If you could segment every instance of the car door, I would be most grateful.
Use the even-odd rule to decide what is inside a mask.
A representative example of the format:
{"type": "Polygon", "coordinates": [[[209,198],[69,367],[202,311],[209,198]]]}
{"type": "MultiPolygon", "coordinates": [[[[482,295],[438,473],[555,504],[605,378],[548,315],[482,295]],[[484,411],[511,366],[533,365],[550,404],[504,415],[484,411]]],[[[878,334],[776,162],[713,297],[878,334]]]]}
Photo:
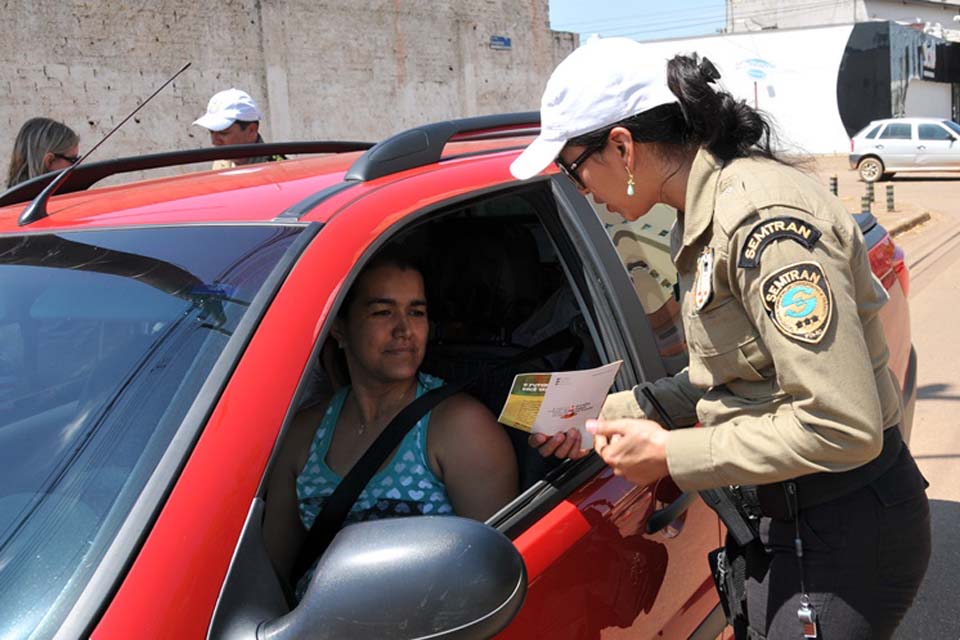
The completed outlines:
{"type": "Polygon", "coordinates": [[[960,148],[957,144],[954,134],[938,123],[922,123],[917,125],[917,166],[928,168],[943,168],[956,167],[960,162],[960,148]]]}
{"type": "Polygon", "coordinates": [[[913,124],[906,122],[888,122],[874,142],[873,147],[881,157],[887,171],[891,171],[914,167],[916,163],[917,151],[914,139],[913,124]]]}
{"type": "MultiPolygon", "coordinates": [[[[698,499],[684,499],[668,479],[641,488],[613,475],[600,458],[594,455],[575,461],[564,461],[531,485],[487,523],[507,536],[522,554],[527,574],[527,591],[522,609],[498,638],[689,637],[709,618],[716,624],[717,598],[710,580],[705,553],[718,545],[720,534],[716,516],[698,499]]],[[[615,388],[624,389],[642,379],[664,375],[665,369],[647,318],[610,239],[588,203],[565,178],[540,178],[528,183],[450,196],[444,201],[402,210],[390,188],[379,189],[330,221],[289,281],[323,281],[322,291],[338,290],[341,300],[352,279],[379,246],[402,237],[408,246],[423,246],[428,253],[474,251],[486,258],[478,272],[494,271],[493,256],[520,257],[514,266],[523,265],[523,249],[557,256],[558,275],[570,291],[600,361],[624,360],[615,388]],[[506,252],[478,233],[479,226],[462,226],[476,215],[498,224],[512,217],[524,217],[534,239],[528,243],[509,241],[506,252]],[[329,253],[326,241],[335,243],[340,254],[357,256],[349,276],[342,276],[343,262],[327,263],[306,260],[317,252],[329,253]],[[438,243],[436,234],[419,234],[422,228],[447,219],[457,226],[438,243]],[[339,288],[329,283],[342,279],[339,288]]],[[[258,498],[248,517],[211,626],[212,638],[239,624],[248,625],[256,616],[277,616],[283,608],[260,541],[258,498]]],[[[477,171],[463,162],[443,175],[443,185],[453,193],[477,171]]],[[[431,321],[442,325],[451,300],[432,297],[431,321]]],[[[406,193],[422,193],[428,176],[419,176],[403,182],[406,193]]],[[[455,273],[468,302],[479,288],[466,283],[475,274],[455,273]]],[[[508,312],[476,305],[470,311],[494,320],[508,312]]],[[[527,288],[512,277],[504,282],[512,296],[527,288]]],[[[502,348],[502,333],[495,331],[487,353],[502,348]]],[[[407,579],[407,591],[415,592],[419,574],[413,569],[407,579]]],[[[428,280],[450,270],[437,267],[428,271],[428,280]]],[[[335,314],[336,304],[325,301],[327,319],[335,314]]],[[[715,637],[722,626],[712,626],[705,637],[715,637]]],[[[540,459],[526,444],[522,433],[523,451],[540,459]]],[[[310,374],[303,371],[300,398],[310,374]]],[[[322,340],[326,330],[316,327],[315,339],[322,340]]],[[[406,624],[411,624],[416,612],[405,612],[406,624]]]]}
{"type": "MultiPolygon", "coordinates": [[[[636,486],[617,477],[593,456],[571,467],[570,473],[582,473],[585,483],[515,539],[527,562],[530,582],[525,606],[500,638],[618,638],[715,637],[723,627],[706,561],[706,552],[718,545],[720,538],[718,518],[699,498],[684,498],[669,478],[647,486],[636,486]],[[654,521],[662,518],[669,524],[659,529],[654,521]]],[[[630,373],[618,382],[618,388],[627,388],[643,379],[659,377],[678,366],[682,340],[667,325],[677,318],[668,302],[675,276],[663,243],[654,243],[646,255],[648,266],[644,276],[629,277],[624,260],[638,255],[616,252],[610,231],[614,228],[601,222],[587,200],[563,177],[553,178],[554,197],[562,226],[559,241],[577,249],[571,261],[581,263],[597,313],[598,325],[605,327],[610,357],[631,359],[630,373]]]]}

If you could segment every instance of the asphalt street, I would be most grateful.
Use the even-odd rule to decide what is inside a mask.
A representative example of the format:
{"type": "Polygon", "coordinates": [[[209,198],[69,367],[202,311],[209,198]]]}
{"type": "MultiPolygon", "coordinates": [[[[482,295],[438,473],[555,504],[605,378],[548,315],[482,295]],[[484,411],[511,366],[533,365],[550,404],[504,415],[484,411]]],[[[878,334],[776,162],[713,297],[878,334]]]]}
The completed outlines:
{"type": "MultiPolygon", "coordinates": [[[[960,303],[960,174],[935,174],[901,174],[874,185],[873,212],[887,229],[900,230],[894,241],[904,249],[911,276],[909,294],[913,343],[918,355],[918,396],[910,447],[930,485],[928,492],[931,509],[933,551],[927,575],[915,602],[895,636],[896,640],[960,640],[960,465],[960,303]],[[894,188],[895,209],[888,212],[885,198],[888,185],[894,188]]],[[[846,156],[822,156],[815,159],[813,169],[826,184],[831,176],[837,176],[840,198],[851,212],[859,211],[866,190],[857,173],[849,169],[846,156]]]]}
{"type": "MultiPolygon", "coordinates": [[[[899,640],[955,640],[960,637],[960,612],[957,607],[960,570],[960,418],[960,340],[958,336],[958,320],[960,289],[960,211],[933,211],[933,220],[895,239],[905,249],[911,274],[910,298],[912,337],[918,356],[918,400],[910,446],[930,486],[927,493],[930,499],[933,539],[933,552],[927,576],[915,603],[896,636],[899,640]]],[[[950,185],[960,197],[960,178],[950,185]]]]}

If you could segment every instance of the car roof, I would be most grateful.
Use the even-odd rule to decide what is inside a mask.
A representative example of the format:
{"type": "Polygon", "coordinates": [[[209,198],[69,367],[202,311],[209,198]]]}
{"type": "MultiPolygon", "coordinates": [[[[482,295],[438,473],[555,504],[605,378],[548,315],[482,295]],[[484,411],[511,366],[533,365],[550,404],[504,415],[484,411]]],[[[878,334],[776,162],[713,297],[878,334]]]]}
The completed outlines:
{"type": "Polygon", "coordinates": [[[890,118],[871,121],[868,127],[878,124],[889,123],[941,123],[950,119],[947,117],[938,118],[934,117],[903,117],[901,118],[890,118]]]}
{"type": "MultiPolygon", "coordinates": [[[[455,130],[443,140],[433,163],[398,162],[389,156],[386,170],[380,160],[393,149],[387,143],[402,142],[412,134],[436,130],[432,125],[392,136],[367,152],[348,152],[243,166],[215,171],[202,171],[68,193],[52,197],[47,204],[49,215],[24,226],[18,226],[18,219],[28,203],[24,202],[0,208],[0,233],[9,233],[133,226],[209,223],[256,223],[280,220],[325,222],[337,209],[332,206],[317,206],[326,194],[345,192],[336,206],[417,174],[442,172],[449,164],[476,163],[498,157],[497,171],[478,172],[476,178],[478,189],[490,183],[513,180],[508,171],[509,163],[531,139],[531,119],[539,115],[527,113],[485,117],[440,123],[444,125],[473,121],[507,123],[493,132],[489,126],[473,138],[456,139],[461,132],[455,130]],[[520,121],[528,123],[522,130],[515,123],[520,121]],[[381,156],[369,156],[380,147],[381,156]]],[[[442,133],[448,134],[452,128],[447,126],[442,133]]]]}

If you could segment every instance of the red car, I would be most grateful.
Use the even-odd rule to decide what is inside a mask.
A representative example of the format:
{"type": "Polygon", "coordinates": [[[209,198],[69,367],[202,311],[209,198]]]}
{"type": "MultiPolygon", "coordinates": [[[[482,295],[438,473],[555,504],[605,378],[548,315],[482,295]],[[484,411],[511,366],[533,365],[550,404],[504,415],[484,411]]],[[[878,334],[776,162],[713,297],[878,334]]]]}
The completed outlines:
{"type": "MultiPolygon", "coordinates": [[[[0,196],[0,290],[0,636],[124,638],[551,638],[716,638],[725,626],[705,559],[725,534],[716,516],[698,497],[681,494],[669,479],[639,487],[614,476],[595,454],[579,461],[544,461],[513,431],[523,492],[485,524],[449,516],[382,520],[345,527],[323,555],[305,599],[291,612],[262,544],[265,478],[293,415],[317,387],[319,355],[332,319],[357,272],[382,245],[400,237],[423,250],[433,329],[424,369],[452,381],[493,370],[473,392],[497,415],[515,372],[592,367],[620,359],[617,390],[671,373],[685,365],[685,345],[666,243],[673,212],[663,209],[630,224],[595,209],[566,178],[553,173],[519,184],[507,169],[537,126],[537,113],[441,122],[401,133],[376,145],[304,143],[258,147],[257,155],[313,150],[340,153],[86,190],[86,186],[115,173],[244,154],[244,149],[192,151],[94,163],[78,167],[51,200],[21,221],[25,206],[52,177],[40,177],[0,196]],[[571,338],[563,349],[511,368],[493,368],[558,333],[571,338]]],[[[907,276],[900,253],[874,219],[863,216],[875,269],[894,297],[886,316],[894,365],[911,405],[916,377],[905,299],[907,276]]]]}

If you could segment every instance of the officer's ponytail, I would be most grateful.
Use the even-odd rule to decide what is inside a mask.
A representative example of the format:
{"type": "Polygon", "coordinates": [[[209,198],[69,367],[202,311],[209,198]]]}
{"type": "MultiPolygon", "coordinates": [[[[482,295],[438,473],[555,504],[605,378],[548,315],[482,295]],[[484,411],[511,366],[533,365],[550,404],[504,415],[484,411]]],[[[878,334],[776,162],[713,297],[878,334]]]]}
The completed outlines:
{"type": "Polygon", "coordinates": [[[635,141],[643,143],[658,143],[668,152],[680,149],[705,148],[722,160],[744,157],[759,156],[786,163],[772,148],[773,136],[771,124],[764,115],[717,85],[720,75],[710,60],[693,55],[677,55],[667,63],[667,84],[679,102],[659,106],[602,129],[572,139],[569,143],[584,146],[602,146],[614,126],[621,126],[630,131],[635,141]]]}
{"type": "Polygon", "coordinates": [[[678,106],[684,120],[684,134],[682,143],[705,147],[722,160],[756,155],[776,159],[771,147],[771,127],[766,118],[744,101],[735,99],[731,94],[715,84],[721,75],[707,58],[700,59],[695,54],[690,56],[676,56],[667,63],[667,85],[678,99],[678,106]]]}

